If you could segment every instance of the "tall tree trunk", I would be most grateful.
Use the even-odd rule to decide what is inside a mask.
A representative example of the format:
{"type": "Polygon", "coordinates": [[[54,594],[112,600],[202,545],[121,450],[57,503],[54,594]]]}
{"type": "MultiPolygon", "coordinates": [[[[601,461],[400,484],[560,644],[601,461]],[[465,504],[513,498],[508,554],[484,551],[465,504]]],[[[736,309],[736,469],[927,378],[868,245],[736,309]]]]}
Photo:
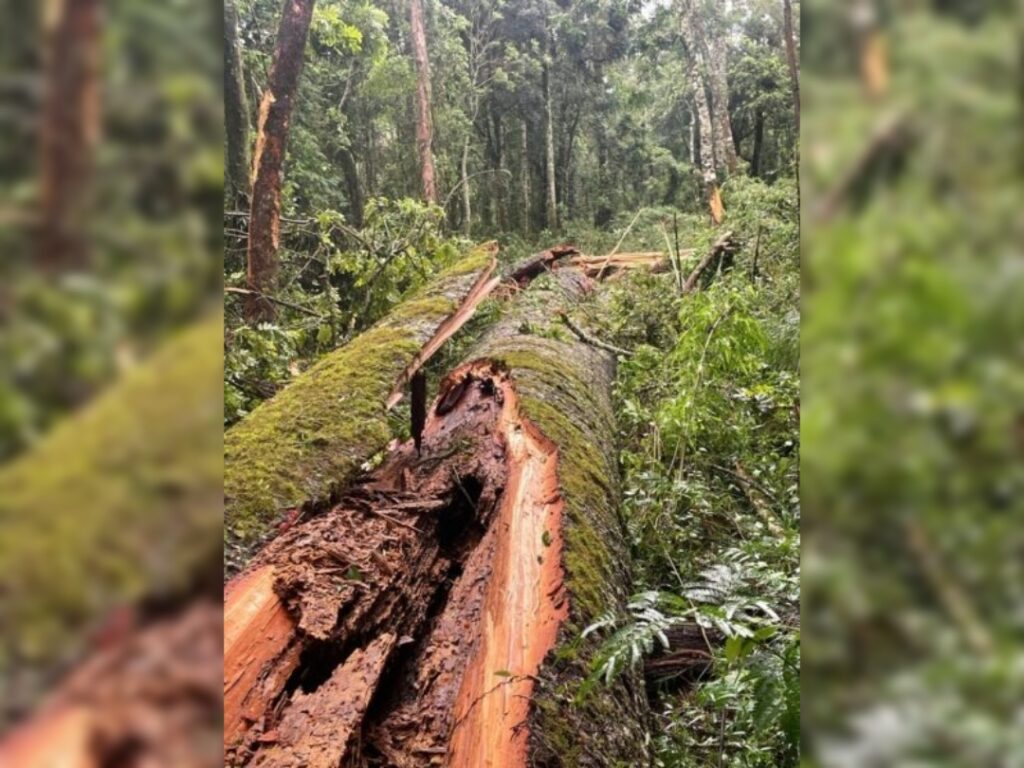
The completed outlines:
{"type": "Polygon", "coordinates": [[[720,159],[730,174],[736,171],[738,159],[734,144],[729,109],[729,96],[727,76],[727,47],[724,39],[708,39],[701,24],[701,32],[707,46],[709,83],[713,101],[712,106],[714,127],[716,134],[716,144],[719,149],[720,159]]]}
{"type": "Polygon", "coordinates": [[[348,205],[349,222],[358,229],[363,227],[364,201],[358,171],[353,153],[348,147],[343,147],[339,150],[338,157],[345,180],[348,205]]]}
{"type": "Polygon", "coordinates": [[[694,10],[690,2],[686,2],[683,7],[682,32],[687,58],[687,78],[693,90],[695,112],[698,118],[699,134],[699,166],[704,186],[706,199],[712,219],[715,224],[720,223],[724,215],[717,180],[717,160],[715,133],[706,85],[702,73],[703,66],[702,46],[694,10]]]}
{"type": "Polygon", "coordinates": [[[506,169],[506,156],[504,126],[500,112],[493,108],[492,104],[491,113],[495,147],[495,158],[493,180],[493,187],[498,230],[503,232],[508,231],[508,215],[506,195],[506,180],[508,176],[506,169]]]}
{"type": "Polygon", "coordinates": [[[272,320],[275,314],[274,304],[264,297],[273,290],[277,274],[283,168],[291,116],[304,59],[304,53],[315,0],[285,0],[279,26],[268,84],[261,101],[258,131],[254,155],[253,183],[247,258],[247,286],[253,293],[246,298],[245,314],[248,323],[272,320]]]}
{"type": "Polygon", "coordinates": [[[410,0],[410,20],[412,45],[417,74],[416,115],[416,143],[420,164],[422,188],[424,200],[432,204],[437,204],[436,176],[432,148],[433,132],[431,110],[431,93],[430,70],[423,10],[423,0],[410,0]]]}
{"type": "Polygon", "coordinates": [[[750,173],[752,177],[759,177],[761,172],[761,162],[763,142],[764,124],[764,110],[759,108],[756,112],[754,130],[753,146],[751,158],[750,173]]]}
{"type": "Polygon", "coordinates": [[[557,190],[556,181],[555,146],[552,92],[550,80],[550,70],[549,65],[545,63],[542,76],[545,107],[545,159],[546,185],[546,227],[552,231],[557,231],[558,225],[557,190]]]}
{"type": "Polygon", "coordinates": [[[44,11],[44,88],[40,134],[40,215],[36,246],[36,261],[46,269],[80,268],[88,264],[89,252],[85,228],[90,205],[94,159],[100,131],[100,82],[99,61],[101,38],[101,0],[48,0],[44,11]]]}
{"type": "Polygon", "coordinates": [[[460,162],[460,182],[462,189],[463,217],[463,230],[467,237],[471,235],[472,225],[472,202],[471,189],[469,181],[468,165],[470,141],[468,134],[463,143],[460,162]]]}
{"type": "Polygon", "coordinates": [[[234,0],[224,0],[224,51],[224,105],[226,150],[225,165],[226,199],[234,206],[244,205],[248,203],[251,171],[249,120],[249,108],[239,42],[237,14],[234,0]]]}
{"type": "Polygon", "coordinates": [[[785,49],[791,84],[796,131],[799,136],[800,130],[800,96],[799,75],[792,7],[791,0],[783,0],[785,49]]]}
{"type": "Polygon", "coordinates": [[[524,237],[529,237],[531,229],[531,201],[528,126],[525,118],[521,121],[520,144],[520,167],[521,201],[522,206],[521,215],[521,226],[524,237]]]}

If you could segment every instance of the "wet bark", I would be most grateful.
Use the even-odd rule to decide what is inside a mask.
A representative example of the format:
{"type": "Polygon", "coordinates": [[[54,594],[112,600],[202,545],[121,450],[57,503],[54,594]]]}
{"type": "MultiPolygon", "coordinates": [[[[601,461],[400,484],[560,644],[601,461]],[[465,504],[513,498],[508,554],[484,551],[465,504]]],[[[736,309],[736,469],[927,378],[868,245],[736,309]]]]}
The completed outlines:
{"type": "Polygon", "coordinates": [[[283,7],[267,88],[262,97],[253,163],[253,181],[247,256],[247,288],[254,292],[245,303],[246,322],[253,323],[272,320],[275,315],[275,305],[263,296],[272,292],[276,280],[280,234],[281,192],[284,162],[292,112],[304,58],[304,52],[315,0],[286,0],[283,7]]]}
{"type": "Polygon", "coordinates": [[[225,192],[229,203],[234,207],[247,204],[249,197],[251,165],[249,125],[250,115],[239,41],[237,12],[234,0],[224,0],[224,103],[226,148],[225,165],[225,192]]]}
{"type": "Polygon", "coordinates": [[[424,427],[421,453],[410,441],[392,450],[382,466],[325,513],[277,538],[229,588],[226,598],[225,713],[226,757],[232,764],[258,766],[391,766],[409,768],[433,763],[456,767],[558,765],[559,729],[582,743],[580,765],[646,764],[644,699],[638,679],[601,689],[585,702],[569,705],[594,649],[578,643],[578,631],[611,601],[620,603],[629,592],[628,556],[615,503],[618,487],[610,399],[612,356],[575,340],[564,341],[523,333],[524,326],[553,322],[551,305],[574,306],[588,290],[588,280],[573,268],[545,276],[470,353],[470,360],[442,381],[424,427]],[[575,643],[574,661],[555,661],[554,648],[575,643]]]}
{"type": "Polygon", "coordinates": [[[89,262],[89,249],[86,231],[93,177],[93,169],[100,128],[100,94],[101,0],[48,0],[44,26],[44,89],[40,130],[40,215],[36,240],[36,262],[47,270],[83,268],[89,262]]]}
{"type": "Polygon", "coordinates": [[[425,202],[437,204],[436,176],[432,148],[433,129],[431,111],[431,89],[429,61],[423,11],[423,0],[410,0],[410,18],[412,45],[417,75],[416,114],[416,143],[420,164],[422,191],[425,202]]]}
{"type": "Polygon", "coordinates": [[[168,601],[188,595],[196,583],[212,573],[215,587],[221,568],[223,453],[221,430],[223,321],[218,313],[175,337],[110,390],[36,445],[31,453],[0,468],[0,584],[0,624],[5,628],[0,645],[0,733],[10,721],[36,708],[52,683],[62,678],[68,662],[88,657],[111,633],[100,631],[127,605],[150,600],[168,601]],[[102,563],[97,561],[98,542],[102,542],[102,563]]]}

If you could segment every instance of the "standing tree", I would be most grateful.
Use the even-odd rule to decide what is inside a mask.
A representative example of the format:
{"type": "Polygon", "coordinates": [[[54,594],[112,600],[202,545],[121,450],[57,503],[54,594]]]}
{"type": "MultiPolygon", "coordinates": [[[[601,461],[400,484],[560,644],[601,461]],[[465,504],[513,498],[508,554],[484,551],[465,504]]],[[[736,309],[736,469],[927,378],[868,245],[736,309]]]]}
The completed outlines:
{"type": "Polygon", "coordinates": [[[687,57],[687,77],[693,90],[695,112],[698,118],[699,136],[699,165],[705,189],[706,199],[712,219],[716,225],[722,221],[724,212],[718,187],[717,170],[718,149],[715,134],[715,127],[708,95],[708,90],[703,74],[705,67],[703,52],[703,38],[695,11],[690,1],[683,5],[683,15],[681,29],[687,57]]]}
{"type": "Polygon", "coordinates": [[[48,269],[83,267],[89,259],[84,228],[92,179],[93,163],[100,125],[99,65],[101,0],[49,0],[44,7],[44,35],[45,41],[44,88],[40,137],[40,214],[36,256],[39,264],[48,269]]]}
{"type": "Polygon", "coordinates": [[[251,164],[249,142],[249,106],[245,86],[244,73],[238,36],[237,12],[234,0],[224,0],[224,106],[226,147],[225,176],[227,199],[234,204],[243,204],[248,200],[249,192],[251,164]]]}
{"type": "Polygon", "coordinates": [[[245,308],[246,320],[251,323],[270,320],[274,317],[274,306],[265,295],[276,279],[280,229],[281,191],[285,151],[296,90],[303,63],[304,52],[315,0],[285,0],[278,31],[268,86],[262,97],[255,153],[247,258],[247,284],[250,291],[245,308]]]}
{"type": "Polygon", "coordinates": [[[784,32],[786,55],[790,76],[793,99],[793,105],[796,131],[798,136],[800,129],[800,98],[799,75],[796,47],[796,41],[793,22],[793,16],[791,0],[784,0],[784,32]]]}
{"type": "Polygon", "coordinates": [[[412,45],[417,74],[417,90],[416,143],[420,161],[423,192],[424,199],[429,203],[433,204],[437,202],[436,181],[432,146],[433,134],[431,111],[431,93],[430,72],[422,0],[410,0],[410,18],[412,45]]]}

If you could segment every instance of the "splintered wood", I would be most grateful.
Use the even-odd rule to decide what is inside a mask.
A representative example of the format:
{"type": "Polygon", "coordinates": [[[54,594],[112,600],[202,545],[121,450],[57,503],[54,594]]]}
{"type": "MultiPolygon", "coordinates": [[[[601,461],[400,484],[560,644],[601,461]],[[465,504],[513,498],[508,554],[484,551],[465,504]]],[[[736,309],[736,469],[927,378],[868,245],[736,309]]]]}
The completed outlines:
{"type": "Polygon", "coordinates": [[[396,449],[381,468],[328,511],[279,536],[226,590],[226,615],[231,617],[225,645],[225,762],[230,765],[311,767],[527,766],[529,706],[536,676],[569,612],[562,581],[562,501],[559,493],[557,448],[520,414],[515,384],[502,368],[486,360],[461,367],[443,381],[424,428],[420,453],[409,443],[396,449]]]}

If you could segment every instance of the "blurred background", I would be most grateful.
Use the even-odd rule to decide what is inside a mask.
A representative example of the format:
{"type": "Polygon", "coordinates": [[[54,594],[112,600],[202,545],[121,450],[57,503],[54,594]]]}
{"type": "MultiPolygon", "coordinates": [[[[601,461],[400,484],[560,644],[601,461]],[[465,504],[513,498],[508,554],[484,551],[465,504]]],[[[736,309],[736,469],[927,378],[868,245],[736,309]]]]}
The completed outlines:
{"type": "MultiPolygon", "coordinates": [[[[5,4],[0,39],[0,430],[0,733],[41,707],[47,712],[74,710],[73,729],[52,729],[45,741],[67,747],[68,739],[87,739],[96,764],[144,764],[199,765],[155,744],[174,727],[195,744],[207,733],[219,765],[221,620],[217,601],[221,557],[222,493],[222,231],[223,145],[221,3],[214,0],[15,0],[5,4]],[[183,681],[199,669],[207,686],[183,681]]],[[[0,765],[48,764],[28,746],[12,753],[0,737],[0,765]]]]}
{"type": "Polygon", "coordinates": [[[1024,217],[1021,212],[1021,5],[1010,2],[899,2],[804,0],[802,21],[802,244],[804,301],[802,322],[803,730],[805,764],[827,766],[1024,766],[1024,433],[1024,217]]]}

